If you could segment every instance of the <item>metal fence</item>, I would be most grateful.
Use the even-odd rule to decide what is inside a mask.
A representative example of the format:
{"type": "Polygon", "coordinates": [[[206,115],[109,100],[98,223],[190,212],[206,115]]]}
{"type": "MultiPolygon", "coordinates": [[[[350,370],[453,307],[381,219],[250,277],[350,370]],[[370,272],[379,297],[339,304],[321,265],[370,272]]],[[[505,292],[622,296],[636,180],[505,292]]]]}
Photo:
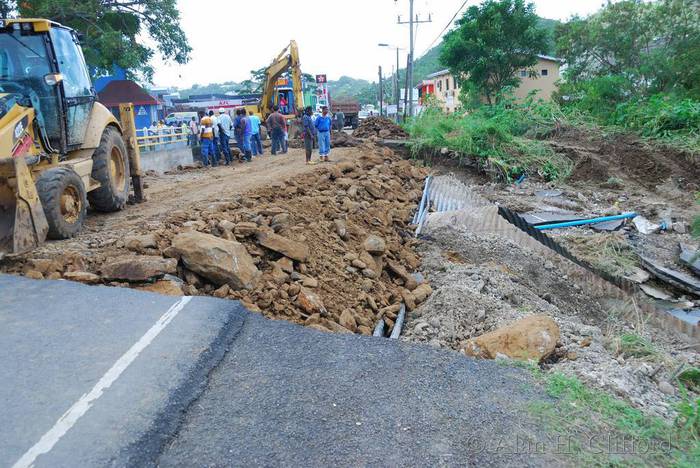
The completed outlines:
{"type": "Polygon", "coordinates": [[[149,152],[167,150],[187,147],[191,138],[189,130],[184,131],[184,129],[172,127],[161,127],[156,130],[148,128],[137,130],[137,135],[136,139],[141,152],[149,152]]]}

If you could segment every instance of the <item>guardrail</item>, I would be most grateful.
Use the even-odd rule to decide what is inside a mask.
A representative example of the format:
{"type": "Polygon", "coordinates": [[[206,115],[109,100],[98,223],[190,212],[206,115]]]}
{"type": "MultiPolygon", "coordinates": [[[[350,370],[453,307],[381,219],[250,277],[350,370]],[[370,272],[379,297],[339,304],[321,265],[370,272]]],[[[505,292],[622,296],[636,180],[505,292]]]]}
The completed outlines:
{"type": "Polygon", "coordinates": [[[139,149],[143,152],[148,152],[187,147],[190,140],[189,131],[184,134],[180,128],[174,128],[164,127],[159,129],[155,132],[149,129],[138,130],[136,138],[139,149]]]}

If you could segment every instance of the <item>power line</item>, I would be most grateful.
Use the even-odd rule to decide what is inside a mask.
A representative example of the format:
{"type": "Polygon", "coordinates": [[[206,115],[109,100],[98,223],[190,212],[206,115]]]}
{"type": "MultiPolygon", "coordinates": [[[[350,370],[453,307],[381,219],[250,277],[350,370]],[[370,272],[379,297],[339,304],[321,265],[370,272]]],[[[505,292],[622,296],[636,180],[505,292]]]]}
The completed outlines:
{"type": "Polygon", "coordinates": [[[438,35],[433,41],[423,52],[421,55],[422,56],[426,54],[442,36],[448,28],[452,25],[454,21],[470,0],[465,0],[461,6],[457,11],[452,18],[438,35]]]}

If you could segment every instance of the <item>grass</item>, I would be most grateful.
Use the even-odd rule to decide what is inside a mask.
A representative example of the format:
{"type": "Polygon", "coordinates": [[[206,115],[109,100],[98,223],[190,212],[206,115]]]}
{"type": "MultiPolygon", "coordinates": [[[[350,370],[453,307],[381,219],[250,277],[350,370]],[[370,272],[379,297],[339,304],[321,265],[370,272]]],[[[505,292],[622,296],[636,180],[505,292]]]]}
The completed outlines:
{"type": "Polygon", "coordinates": [[[540,421],[549,433],[565,437],[570,453],[578,464],[589,466],[700,466],[700,400],[691,400],[684,392],[682,401],[677,407],[678,417],[672,425],[659,418],[646,415],[639,410],[605,392],[589,388],[577,378],[558,373],[543,375],[538,375],[548,394],[554,400],[550,402],[541,402],[531,405],[530,410],[540,421]]]}
{"type": "Polygon", "coordinates": [[[549,181],[568,177],[573,167],[572,162],[567,158],[554,152],[550,145],[541,140],[558,129],[561,114],[557,106],[529,100],[524,103],[504,100],[497,105],[480,107],[466,111],[448,115],[442,113],[438,108],[429,106],[422,114],[407,125],[412,141],[412,148],[414,155],[439,152],[443,147],[456,154],[459,159],[472,158],[485,170],[498,178],[511,181],[525,174],[532,175],[536,174],[549,181]]]}
{"type": "Polygon", "coordinates": [[[654,358],[658,356],[659,352],[649,340],[634,333],[627,333],[621,335],[617,341],[617,348],[619,353],[625,358],[635,357],[636,358],[654,358]]]}

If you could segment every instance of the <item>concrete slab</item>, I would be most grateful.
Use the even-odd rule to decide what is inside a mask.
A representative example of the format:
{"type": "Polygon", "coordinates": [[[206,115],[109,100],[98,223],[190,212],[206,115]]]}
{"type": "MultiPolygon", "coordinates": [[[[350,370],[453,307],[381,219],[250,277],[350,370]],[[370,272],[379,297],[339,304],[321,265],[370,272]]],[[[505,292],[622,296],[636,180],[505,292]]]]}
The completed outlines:
{"type": "Polygon", "coordinates": [[[65,281],[35,281],[13,276],[0,275],[0,387],[1,414],[0,435],[0,465],[68,467],[82,466],[131,465],[134,461],[156,456],[165,440],[176,430],[183,412],[204,387],[208,374],[223,356],[226,344],[242,325],[247,313],[237,302],[206,298],[177,298],[120,288],[90,287],[65,281]]]}
{"type": "Polygon", "coordinates": [[[143,152],[141,156],[141,166],[143,171],[154,171],[159,174],[175,169],[181,165],[190,165],[195,164],[191,147],[185,147],[160,151],[148,152],[143,152]]]}

